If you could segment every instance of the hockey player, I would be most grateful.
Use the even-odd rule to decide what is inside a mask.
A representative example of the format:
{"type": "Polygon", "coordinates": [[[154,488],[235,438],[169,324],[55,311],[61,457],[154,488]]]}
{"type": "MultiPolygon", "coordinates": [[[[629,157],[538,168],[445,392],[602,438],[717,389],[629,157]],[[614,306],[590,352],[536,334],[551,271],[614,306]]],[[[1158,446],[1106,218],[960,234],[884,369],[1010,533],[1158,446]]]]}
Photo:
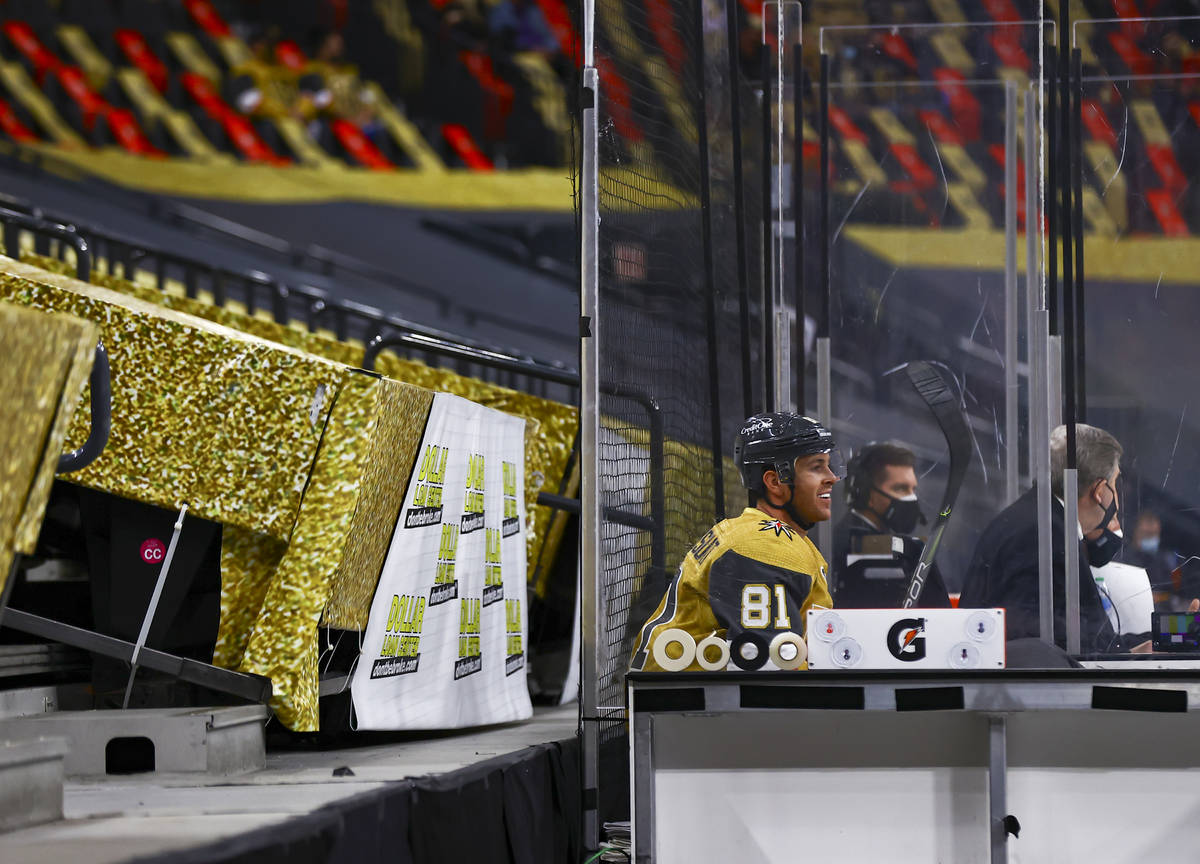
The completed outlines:
{"type": "MultiPolygon", "coordinates": [[[[729,640],[737,651],[743,633],[760,651],[780,632],[791,631],[803,637],[808,609],[832,606],[827,584],[827,564],[807,534],[815,523],[830,519],[832,489],[843,474],[832,434],[813,419],[790,413],[764,413],[747,418],[735,440],[734,459],[753,506],[713,527],[692,547],[655,611],[638,633],[631,663],[632,670],[661,671],[651,651],[656,638],[671,627],[685,630],[698,642],[713,635],[729,640]]],[[[700,670],[695,660],[687,669],[700,670]]]]}

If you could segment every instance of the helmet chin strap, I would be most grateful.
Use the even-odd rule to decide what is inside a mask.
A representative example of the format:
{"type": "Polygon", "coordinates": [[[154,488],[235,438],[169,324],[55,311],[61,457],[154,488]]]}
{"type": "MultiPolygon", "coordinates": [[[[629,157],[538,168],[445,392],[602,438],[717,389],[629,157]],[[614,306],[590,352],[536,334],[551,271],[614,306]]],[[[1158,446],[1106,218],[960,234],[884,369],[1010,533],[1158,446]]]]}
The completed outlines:
{"type": "MultiPolygon", "coordinates": [[[[807,532],[813,528],[816,523],[805,520],[794,506],[792,502],[792,495],[789,495],[788,499],[781,507],[793,520],[801,529],[807,532]]],[[[790,490],[794,490],[794,484],[785,484],[790,490]]]]}

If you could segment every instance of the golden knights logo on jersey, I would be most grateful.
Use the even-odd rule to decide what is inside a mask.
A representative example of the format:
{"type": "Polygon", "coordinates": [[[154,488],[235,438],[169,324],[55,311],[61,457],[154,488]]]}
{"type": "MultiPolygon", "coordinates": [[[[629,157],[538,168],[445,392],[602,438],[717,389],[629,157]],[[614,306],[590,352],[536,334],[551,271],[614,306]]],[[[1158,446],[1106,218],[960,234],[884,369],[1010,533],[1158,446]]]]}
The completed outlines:
{"type": "Polygon", "coordinates": [[[484,524],[484,502],[485,460],[482,454],[474,453],[469,456],[466,484],[466,494],[464,506],[464,514],[461,520],[461,533],[466,534],[482,529],[484,524]]]}
{"type": "Polygon", "coordinates": [[[503,598],[502,566],[501,559],[501,531],[497,529],[486,529],[485,534],[486,539],[484,560],[485,582],[483,592],[483,606],[487,606],[503,598]]]}
{"type": "Polygon", "coordinates": [[[764,519],[759,522],[760,527],[759,531],[767,532],[768,531],[773,532],[775,536],[784,536],[791,541],[794,536],[794,529],[786,523],[778,519],[764,519]]]}
{"type": "Polygon", "coordinates": [[[502,537],[508,537],[520,532],[520,519],[516,495],[517,483],[516,464],[511,462],[502,462],[503,495],[503,508],[502,537]]]}
{"type": "Polygon", "coordinates": [[[521,609],[521,601],[517,599],[505,600],[506,624],[506,654],[505,673],[507,677],[523,668],[525,664],[524,660],[521,609]]]}
{"type": "Polygon", "coordinates": [[[480,598],[462,598],[460,608],[460,632],[458,640],[458,658],[455,662],[453,679],[457,680],[480,671],[482,667],[480,630],[482,605],[480,598]]]}
{"type": "Polygon", "coordinates": [[[378,659],[372,664],[371,679],[395,676],[417,671],[420,657],[419,648],[426,602],[425,598],[413,595],[393,595],[386,629],[378,659]]]}
{"type": "Polygon", "coordinates": [[[450,523],[442,525],[442,533],[435,574],[434,583],[431,588],[429,602],[432,607],[458,597],[458,586],[455,573],[455,564],[459,533],[458,527],[450,523]]]}
{"type": "Polygon", "coordinates": [[[428,445],[420,461],[412,506],[405,515],[404,525],[406,529],[424,527],[440,523],[442,518],[443,489],[447,464],[449,456],[449,448],[439,445],[428,445]]]}

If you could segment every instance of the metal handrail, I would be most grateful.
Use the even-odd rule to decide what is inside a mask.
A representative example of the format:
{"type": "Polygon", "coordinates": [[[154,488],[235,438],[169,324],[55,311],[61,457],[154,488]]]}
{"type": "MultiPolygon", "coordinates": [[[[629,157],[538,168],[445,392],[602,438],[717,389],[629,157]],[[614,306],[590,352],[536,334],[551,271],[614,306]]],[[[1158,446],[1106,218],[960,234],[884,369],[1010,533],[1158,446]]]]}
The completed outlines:
{"type": "Polygon", "coordinates": [[[96,346],[90,378],[90,409],[91,413],[89,434],[84,444],[71,452],[60,455],[56,470],[57,475],[83,469],[101,455],[109,439],[111,428],[111,384],[109,360],[105,347],[101,343],[96,346]]]}
{"type": "Polygon", "coordinates": [[[19,257],[19,234],[17,229],[23,229],[51,237],[72,246],[76,253],[76,278],[82,281],[90,281],[92,266],[90,250],[86,239],[77,232],[74,227],[45,218],[36,210],[29,214],[6,208],[0,207],[0,221],[4,226],[4,239],[6,251],[11,258],[19,257]]]}
{"type": "Polygon", "coordinates": [[[576,371],[486,349],[463,345],[412,331],[386,336],[379,334],[369,342],[364,352],[363,368],[373,372],[379,353],[388,348],[404,347],[467,361],[483,366],[573,387],[579,387],[579,375],[576,371]]]}

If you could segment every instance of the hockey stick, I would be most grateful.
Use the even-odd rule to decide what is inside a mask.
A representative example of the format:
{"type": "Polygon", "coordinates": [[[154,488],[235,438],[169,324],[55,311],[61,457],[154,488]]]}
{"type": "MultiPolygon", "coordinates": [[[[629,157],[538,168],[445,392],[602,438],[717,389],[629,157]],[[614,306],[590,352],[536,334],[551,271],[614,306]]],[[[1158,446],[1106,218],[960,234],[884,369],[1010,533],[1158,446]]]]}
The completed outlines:
{"type": "Polygon", "coordinates": [[[973,452],[971,434],[957,397],[942,375],[926,361],[915,361],[907,365],[906,370],[913,387],[930,410],[945,436],[949,452],[949,471],[945,490],[936,522],[907,586],[902,608],[910,608],[916,605],[922,591],[931,565],[936,555],[957,496],[965,478],[973,452]]]}

